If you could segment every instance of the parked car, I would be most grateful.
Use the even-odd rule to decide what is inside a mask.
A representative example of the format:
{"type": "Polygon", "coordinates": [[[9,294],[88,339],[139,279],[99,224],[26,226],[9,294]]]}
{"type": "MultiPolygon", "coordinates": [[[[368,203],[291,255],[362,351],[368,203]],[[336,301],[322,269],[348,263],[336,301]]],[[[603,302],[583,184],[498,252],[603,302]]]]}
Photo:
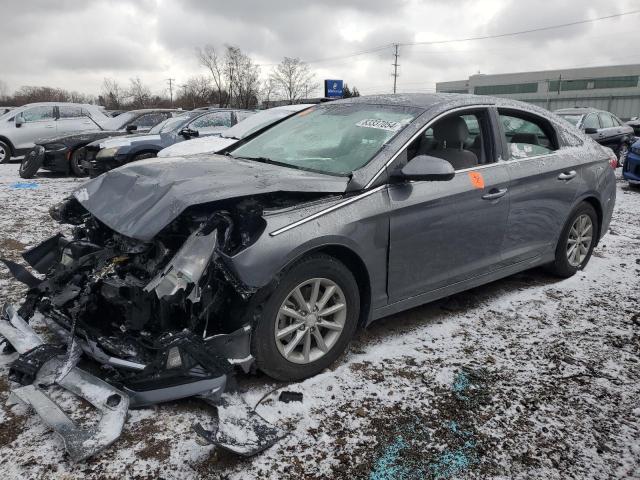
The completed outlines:
{"type": "Polygon", "coordinates": [[[582,130],[597,142],[612,149],[616,154],[618,158],[618,166],[622,166],[628,154],[631,143],[633,143],[635,135],[634,130],[631,126],[621,123],[623,122],[610,112],[584,107],[555,110],[555,113],[582,130]]]}
{"type": "MultiPolygon", "coordinates": [[[[236,368],[249,369],[252,364],[274,378],[291,382],[323,372],[346,349],[356,329],[388,315],[541,265],[565,278],[586,267],[594,247],[608,230],[616,197],[615,157],[578,130],[544,109],[506,99],[432,94],[405,94],[347,99],[315,106],[215,155],[154,159],[126,165],[90,181],[51,211],[55,220],[75,225],[73,240],[57,235],[23,254],[24,259],[46,279],[35,278],[26,268],[7,262],[15,276],[30,286],[22,311],[9,310],[11,321],[0,321],[0,333],[15,346],[34,377],[27,350],[40,341],[23,319],[39,311],[51,330],[109,369],[101,370],[104,381],[76,367],[73,378],[59,380],[75,392],[100,392],[101,404],[116,406],[123,423],[127,406],[146,405],[202,393],[213,399],[225,390],[227,376],[236,368]]],[[[106,445],[99,428],[83,434],[78,453],[87,456],[106,445]]],[[[20,397],[25,403],[39,401],[37,384],[20,397]]],[[[67,421],[57,431],[64,439],[78,433],[67,421]]],[[[113,422],[107,426],[111,442],[123,424],[113,422]]]]}
{"type": "Polygon", "coordinates": [[[34,147],[25,155],[18,172],[22,178],[32,178],[40,168],[52,171],[63,172],[67,174],[72,173],[77,176],[86,176],[83,163],[85,152],[84,147],[94,141],[110,137],[116,137],[134,133],[147,133],[151,128],[167,119],[183,113],[181,110],[161,109],[143,109],[126,112],[116,117],[110,118],[93,130],[70,134],[62,135],[36,141],[34,147]]]}
{"type": "Polygon", "coordinates": [[[212,136],[193,139],[187,142],[180,142],[170,146],[160,151],[157,156],[162,157],[189,155],[203,153],[214,153],[226,148],[247,137],[267,127],[299,112],[313,106],[312,104],[298,104],[271,108],[257,113],[249,117],[221,133],[220,136],[212,136]]]}
{"type": "Polygon", "coordinates": [[[103,125],[109,118],[99,106],[69,103],[45,102],[29,104],[12,110],[0,118],[0,163],[6,163],[14,156],[19,156],[24,154],[34,147],[34,143],[37,139],[87,130],[91,130],[103,125]]]}
{"type": "Polygon", "coordinates": [[[625,178],[631,187],[638,188],[640,187],[640,139],[638,139],[632,146],[622,171],[624,180],[625,178]]]}
{"type": "Polygon", "coordinates": [[[635,137],[639,137],[640,135],[640,118],[636,117],[632,117],[629,121],[625,122],[625,123],[633,128],[635,137]]]}
{"type": "Polygon", "coordinates": [[[102,173],[125,164],[142,159],[155,157],[159,151],[175,143],[201,136],[218,136],[225,130],[255,113],[255,112],[243,110],[218,109],[216,110],[194,110],[165,121],[155,126],[145,135],[132,135],[125,138],[110,138],[93,142],[87,145],[83,165],[90,176],[94,177],[102,173]]]}

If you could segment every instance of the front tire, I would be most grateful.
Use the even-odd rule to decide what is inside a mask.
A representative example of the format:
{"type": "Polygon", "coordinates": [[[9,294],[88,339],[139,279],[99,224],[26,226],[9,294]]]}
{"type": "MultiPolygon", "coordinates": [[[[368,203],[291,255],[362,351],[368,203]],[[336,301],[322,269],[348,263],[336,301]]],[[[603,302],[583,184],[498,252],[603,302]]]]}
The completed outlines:
{"type": "Polygon", "coordinates": [[[330,365],[343,353],[357,328],[360,311],[360,296],[357,282],[349,269],[335,258],[324,254],[316,254],[298,261],[281,276],[258,316],[252,337],[252,353],[260,370],[275,379],[285,381],[296,381],[318,374],[330,365]]]}
{"type": "Polygon", "coordinates": [[[4,142],[0,141],[0,164],[7,163],[10,161],[11,157],[11,150],[8,144],[4,142]]]}
{"type": "Polygon", "coordinates": [[[82,163],[85,158],[85,152],[84,148],[80,148],[74,151],[73,151],[70,157],[69,162],[70,169],[73,174],[78,177],[84,177],[88,176],[88,172],[83,168],[82,163]]]}
{"type": "Polygon", "coordinates": [[[599,226],[597,213],[591,205],[585,202],[577,206],[570,215],[561,233],[556,249],[554,262],[547,267],[554,274],[567,279],[586,266],[591,256],[599,234],[599,226]]]}

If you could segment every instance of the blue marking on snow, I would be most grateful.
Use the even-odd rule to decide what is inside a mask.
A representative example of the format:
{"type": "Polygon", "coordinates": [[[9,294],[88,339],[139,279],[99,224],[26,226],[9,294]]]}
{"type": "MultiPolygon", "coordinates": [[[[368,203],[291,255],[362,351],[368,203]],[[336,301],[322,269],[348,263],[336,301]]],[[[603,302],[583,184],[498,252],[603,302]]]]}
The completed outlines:
{"type": "Polygon", "coordinates": [[[456,376],[454,380],[453,387],[452,387],[454,392],[458,398],[463,399],[467,399],[466,395],[464,395],[465,391],[467,390],[470,385],[470,380],[464,372],[459,372],[456,376]]]}
{"type": "Polygon", "coordinates": [[[17,182],[10,185],[10,187],[14,189],[35,189],[39,188],[39,184],[36,182],[17,182]]]}
{"type": "Polygon", "coordinates": [[[430,465],[429,469],[436,479],[449,478],[457,475],[468,468],[473,463],[473,459],[462,448],[454,451],[447,451],[440,455],[436,461],[436,462],[430,465]]]}
{"type": "Polygon", "coordinates": [[[398,436],[393,443],[387,446],[375,465],[373,470],[369,476],[369,480],[401,480],[407,478],[410,472],[408,467],[398,464],[398,458],[401,452],[408,446],[403,437],[398,436]]]}

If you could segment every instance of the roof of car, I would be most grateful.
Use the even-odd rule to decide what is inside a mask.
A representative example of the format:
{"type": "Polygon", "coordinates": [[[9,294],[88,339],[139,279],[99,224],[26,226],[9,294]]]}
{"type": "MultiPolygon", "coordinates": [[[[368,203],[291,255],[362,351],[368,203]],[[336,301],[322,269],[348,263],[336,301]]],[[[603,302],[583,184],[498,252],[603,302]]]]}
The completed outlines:
{"type": "Polygon", "coordinates": [[[383,105],[396,105],[422,108],[426,110],[436,107],[452,107],[450,108],[479,105],[492,105],[500,107],[516,107],[541,113],[550,113],[534,105],[511,99],[481,95],[465,94],[441,93],[403,93],[401,94],[392,94],[374,95],[355,97],[333,101],[323,104],[325,105],[345,103],[359,103],[383,105]]]}
{"type": "MultiPolygon", "coordinates": [[[[22,107],[45,106],[49,106],[66,105],[75,106],[92,107],[100,109],[104,109],[104,107],[97,105],[83,103],[65,102],[35,102],[31,103],[20,106],[22,107]]],[[[18,106],[14,108],[19,108],[18,106]]]]}
{"type": "Polygon", "coordinates": [[[603,112],[603,110],[598,109],[591,107],[574,107],[572,108],[568,108],[555,110],[554,113],[559,114],[567,114],[580,115],[592,112],[603,112]]]}

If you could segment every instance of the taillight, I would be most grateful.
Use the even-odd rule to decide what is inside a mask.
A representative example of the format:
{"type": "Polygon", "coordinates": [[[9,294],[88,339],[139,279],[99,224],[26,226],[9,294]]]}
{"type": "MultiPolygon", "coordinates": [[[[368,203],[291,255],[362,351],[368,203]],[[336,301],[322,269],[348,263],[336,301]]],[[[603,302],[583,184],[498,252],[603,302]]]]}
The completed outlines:
{"type": "Polygon", "coordinates": [[[617,169],[618,165],[618,158],[615,156],[611,156],[609,160],[610,165],[614,170],[617,169]]]}

